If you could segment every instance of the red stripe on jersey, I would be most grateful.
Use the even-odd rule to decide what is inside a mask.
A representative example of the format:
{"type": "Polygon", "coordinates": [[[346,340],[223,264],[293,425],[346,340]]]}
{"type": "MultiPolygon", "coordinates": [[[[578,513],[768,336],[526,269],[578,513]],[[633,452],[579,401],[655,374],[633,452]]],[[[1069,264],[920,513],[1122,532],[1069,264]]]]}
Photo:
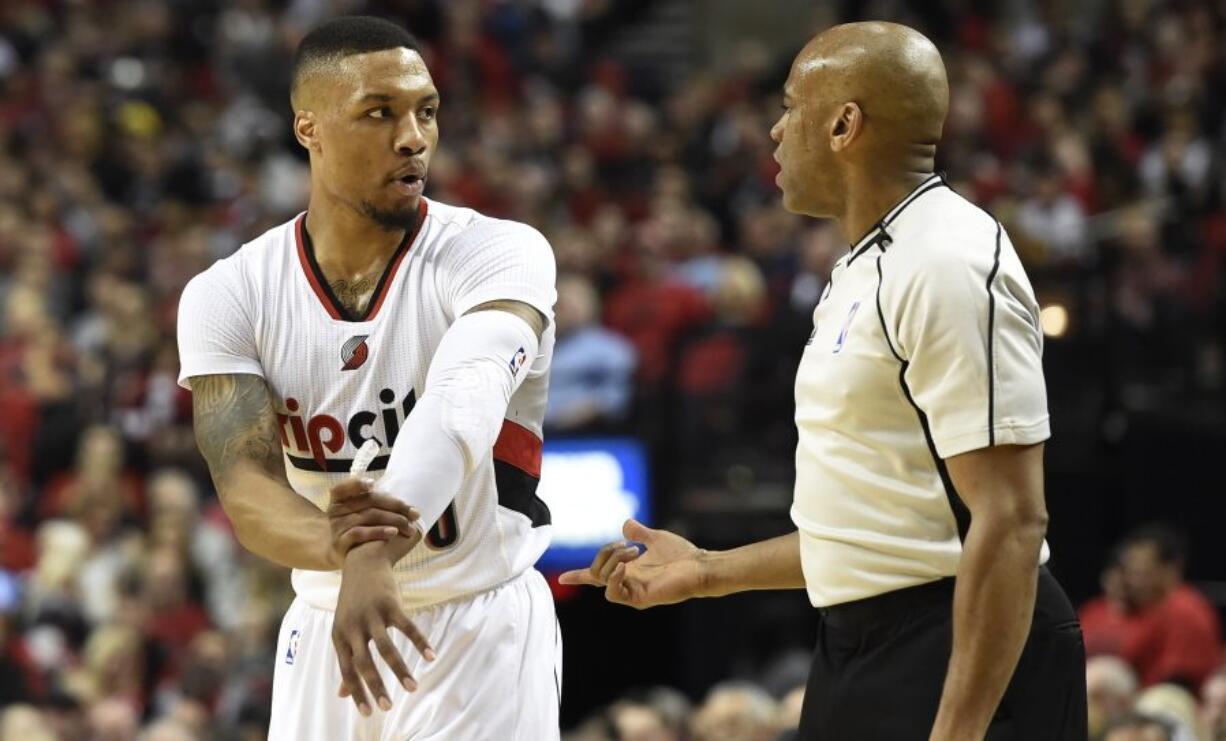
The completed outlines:
{"type": "Polygon", "coordinates": [[[504,420],[500,434],[493,448],[493,459],[509,464],[538,479],[541,474],[541,468],[543,441],[528,429],[508,420],[504,420]]]}
{"type": "Polygon", "coordinates": [[[370,321],[374,319],[381,307],[388,293],[388,286],[392,283],[399,268],[421,231],[428,212],[428,206],[425,198],[419,198],[418,219],[412,232],[406,234],[392,261],[384,271],[376,287],[376,292],[364,314],[360,317],[352,318],[337,304],[330,290],[321,283],[322,275],[308,254],[304,234],[306,213],[302,215],[295,225],[296,246],[301,266],[315,294],[331,318],[339,320],[354,321],[370,321]]]}
{"type": "Polygon", "coordinates": [[[343,318],[319,282],[308,258],[304,244],[303,235],[306,214],[304,213],[297,221],[295,225],[295,234],[298,257],[304,273],[317,297],[333,320],[343,318]]]}
{"type": "Polygon", "coordinates": [[[388,293],[388,288],[393,281],[400,266],[421,231],[426,220],[428,209],[426,198],[419,198],[419,217],[413,232],[404,240],[408,246],[399,254],[381,282],[378,293],[373,299],[374,303],[366,313],[364,320],[373,320],[378,313],[388,293]]]}

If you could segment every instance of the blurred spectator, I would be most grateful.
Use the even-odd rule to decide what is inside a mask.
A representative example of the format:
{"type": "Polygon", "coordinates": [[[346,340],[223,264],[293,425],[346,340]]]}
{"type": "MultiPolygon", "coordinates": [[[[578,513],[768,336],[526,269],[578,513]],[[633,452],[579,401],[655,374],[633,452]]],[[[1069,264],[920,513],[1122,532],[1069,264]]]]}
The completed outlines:
{"type": "Polygon", "coordinates": [[[1090,738],[1096,738],[1111,724],[1128,715],[1132,710],[1138,687],[1135,672],[1120,657],[1101,655],[1090,658],[1087,663],[1086,675],[1090,738]]]}
{"type": "Polygon", "coordinates": [[[609,711],[609,717],[618,741],[680,741],[680,737],[668,728],[665,718],[654,708],[649,705],[624,701],[614,704],[609,711]]]}
{"type": "Polygon", "coordinates": [[[1205,741],[1206,737],[1199,714],[1195,696],[1183,687],[1170,684],[1161,684],[1149,688],[1139,695],[1135,704],[1135,710],[1144,715],[1165,721],[1168,725],[1174,741],[1205,741]]]}
{"type": "Polygon", "coordinates": [[[35,708],[28,705],[14,704],[6,706],[0,713],[0,739],[20,739],[24,741],[59,741],[58,737],[35,708]]]}
{"type": "Polygon", "coordinates": [[[1226,668],[1220,668],[1203,685],[1201,696],[1203,725],[1206,732],[1208,741],[1226,741],[1226,668]]]}
{"type": "Polygon", "coordinates": [[[1064,189],[1060,174],[1053,165],[1048,164],[1039,167],[1035,175],[1037,182],[1034,194],[1023,203],[1017,215],[1017,225],[1026,235],[1037,240],[1044,246],[1047,260],[1054,263],[1074,264],[1083,262],[1088,256],[1088,243],[1086,239],[1087,221],[1082,205],[1064,189]]]}
{"type": "Polygon", "coordinates": [[[1221,663],[1221,630],[1218,616],[1204,596],[1183,581],[1186,548],[1180,535],[1163,526],[1149,526],[1131,533],[1124,541],[1119,552],[1119,594],[1115,599],[1109,594],[1083,607],[1080,616],[1089,655],[1110,654],[1120,656],[1136,669],[1143,686],[1172,681],[1196,690],[1221,663]]]}
{"type": "Polygon", "coordinates": [[[752,685],[729,683],[713,688],[700,708],[695,712],[690,722],[691,738],[695,741],[769,741],[777,736],[780,730],[776,725],[778,712],[777,704],[765,691],[752,685]]]}
{"type": "Polygon", "coordinates": [[[1162,720],[1138,714],[1133,714],[1113,723],[1102,737],[1102,741],[1176,741],[1171,728],[1162,720]]]}
{"type": "Polygon", "coordinates": [[[627,420],[632,399],[636,354],[629,341],[597,324],[600,311],[599,298],[590,281],[580,275],[561,275],[558,280],[558,298],[555,310],[557,338],[552,364],[546,426],[561,433],[600,429],[615,429],[627,420]]]}

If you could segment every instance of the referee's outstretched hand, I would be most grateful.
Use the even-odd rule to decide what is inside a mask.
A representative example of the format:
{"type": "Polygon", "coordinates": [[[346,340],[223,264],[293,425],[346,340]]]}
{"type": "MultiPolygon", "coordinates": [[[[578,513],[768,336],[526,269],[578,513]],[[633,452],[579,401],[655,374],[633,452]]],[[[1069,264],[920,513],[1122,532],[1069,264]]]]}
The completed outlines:
{"type": "Polygon", "coordinates": [[[559,583],[603,587],[608,601],[641,609],[679,602],[702,595],[704,569],[703,560],[706,553],[682,537],[668,531],[649,528],[630,518],[622,528],[626,540],[608,544],[601,549],[589,568],[565,572],[559,576],[559,583]],[[641,552],[632,542],[640,543],[646,548],[641,552]]]}

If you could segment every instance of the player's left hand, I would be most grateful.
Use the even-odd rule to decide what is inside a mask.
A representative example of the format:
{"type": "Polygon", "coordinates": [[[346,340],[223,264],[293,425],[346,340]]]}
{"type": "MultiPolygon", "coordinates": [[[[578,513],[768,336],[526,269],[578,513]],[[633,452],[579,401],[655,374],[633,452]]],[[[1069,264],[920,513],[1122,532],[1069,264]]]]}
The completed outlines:
{"type": "Polygon", "coordinates": [[[403,557],[422,537],[417,510],[397,498],[374,491],[373,482],[368,479],[354,477],[332,488],[327,509],[331,532],[333,557],[339,570],[347,553],[353,548],[366,542],[384,541],[398,546],[397,557],[403,557]]]}
{"type": "Polygon", "coordinates": [[[402,607],[399,590],[392,575],[391,563],[382,543],[367,543],[354,548],[346,556],[342,576],[341,588],[333,624],[332,637],[339,664],[342,681],[339,696],[351,696],[362,716],[369,716],[372,711],[367,694],[367,689],[384,712],[391,708],[391,702],[372,655],[369,644],[373,641],[379,653],[406,690],[412,692],[417,689],[417,684],[390,638],[389,629],[394,627],[406,635],[428,661],[435,660],[435,654],[425,637],[409,618],[402,607]]]}

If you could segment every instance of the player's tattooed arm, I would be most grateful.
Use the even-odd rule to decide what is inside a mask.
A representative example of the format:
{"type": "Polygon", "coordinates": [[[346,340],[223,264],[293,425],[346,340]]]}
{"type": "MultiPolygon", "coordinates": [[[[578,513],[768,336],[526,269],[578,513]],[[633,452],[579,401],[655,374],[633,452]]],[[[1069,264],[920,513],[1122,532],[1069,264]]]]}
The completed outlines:
{"type": "Polygon", "coordinates": [[[480,304],[466,313],[474,313],[482,311],[504,311],[519,317],[529,324],[539,340],[547,326],[547,321],[540,311],[526,303],[514,300],[495,300],[480,304]]]}
{"type": "Polygon", "coordinates": [[[328,515],[292,489],[287,478],[271,395],[263,378],[248,374],[196,376],[192,378],[194,425],[198,445],[205,458],[221,502],[243,547],[282,566],[312,570],[339,570],[348,549],[365,542],[396,540],[417,532],[406,507],[373,493],[369,481],[349,479],[332,490],[347,499],[344,521],[330,523],[328,515]]]}
{"type": "Polygon", "coordinates": [[[249,466],[276,481],[288,484],[276,427],[276,417],[265,381],[258,376],[245,374],[199,376],[192,379],[194,426],[197,443],[217,487],[221,490],[230,476],[238,467],[249,466]]]}

